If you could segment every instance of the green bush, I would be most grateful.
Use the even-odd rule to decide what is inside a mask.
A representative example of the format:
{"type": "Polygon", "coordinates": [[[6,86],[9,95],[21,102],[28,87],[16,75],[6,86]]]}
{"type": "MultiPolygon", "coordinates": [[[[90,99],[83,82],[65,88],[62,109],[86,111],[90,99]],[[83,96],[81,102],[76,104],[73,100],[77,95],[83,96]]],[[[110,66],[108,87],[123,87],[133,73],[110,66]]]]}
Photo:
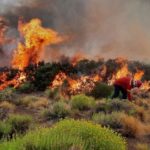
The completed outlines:
{"type": "Polygon", "coordinates": [[[8,138],[11,133],[12,133],[12,126],[9,124],[5,122],[0,121],[0,139],[4,138],[8,138]]]}
{"type": "Polygon", "coordinates": [[[54,103],[51,110],[47,109],[48,110],[44,110],[43,114],[44,118],[49,119],[47,120],[52,119],[63,118],[67,117],[70,113],[70,109],[68,105],[64,102],[63,101],[59,101],[59,102],[54,103]]]}
{"type": "Polygon", "coordinates": [[[93,114],[92,120],[97,123],[101,124],[103,126],[110,127],[115,129],[120,128],[122,127],[121,120],[121,114],[123,113],[118,112],[114,112],[110,114],[99,113],[95,114],[93,114]]]}
{"type": "Polygon", "coordinates": [[[16,134],[21,133],[21,134],[27,131],[29,128],[32,122],[32,117],[28,115],[18,115],[12,114],[14,115],[10,115],[7,121],[5,122],[9,124],[10,124],[12,128],[12,132],[16,134]]]}
{"type": "Polygon", "coordinates": [[[108,85],[104,83],[96,83],[96,84],[94,88],[91,92],[90,95],[97,99],[100,98],[106,98],[110,97],[113,91],[113,87],[108,85]]]}
{"type": "Polygon", "coordinates": [[[95,102],[94,98],[86,96],[81,94],[81,95],[72,96],[71,101],[71,105],[73,109],[77,109],[82,111],[83,110],[88,110],[94,107],[95,106],[95,102]]]}
{"type": "Polygon", "coordinates": [[[119,135],[118,135],[111,130],[106,128],[102,128],[101,126],[93,124],[93,123],[85,121],[65,120],[58,122],[53,128],[47,129],[49,128],[43,129],[39,129],[36,131],[29,132],[27,135],[22,138],[18,138],[13,140],[9,142],[5,142],[0,144],[0,149],[3,150],[23,150],[21,149],[28,150],[70,150],[74,147],[78,148],[80,150],[125,150],[126,148],[126,144],[124,139],[119,135]]]}
{"type": "Polygon", "coordinates": [[[34,88],[32,84],[28,82],[27,82],[23,84],[16,90],[22,93],[29,93],[33,92],[34,88]]]}

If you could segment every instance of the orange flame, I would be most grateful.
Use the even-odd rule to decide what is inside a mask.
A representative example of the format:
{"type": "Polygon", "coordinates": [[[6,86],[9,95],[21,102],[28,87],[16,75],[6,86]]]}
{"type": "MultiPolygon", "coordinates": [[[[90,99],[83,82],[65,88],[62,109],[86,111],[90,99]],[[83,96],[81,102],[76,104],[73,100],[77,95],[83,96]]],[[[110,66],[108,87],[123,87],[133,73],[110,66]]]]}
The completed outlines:
{"type": "Polygon", "coordinates": [[[85,55],[81,53],[80,54],[79,52],[75,54],[71,59],[71,64],[74,66],[81,60],[85,58],[85,55]]]}
{"type": "Polygon", "coordinates": [[[94,88],[95,84],[95,82],[97,82],[101,80],[102,79],[98,76],[100,75],[86,76],[76,77],[76,79],[74,79],[66,75],[65,73],[61,72],[58,74],[57,74],[53,82],[52,81],[52,85],[50,87],[52,88],[61,87],[65,79],[68,83],[68,87],[66,87],[68,92],[71,94],[77,94],[85,92],[89,92],[90,91],[94,88]]]}
{"type": "Polygon", "coordinates": [[[144,74],[144,71],[140,70],[138,70],[134,75],[134,79],[137,80],[141,80],[144,74]]]}
{"type": "Polygon", "coordinates": [[[150,90],[150,81],[145,81],[142,85],[141,89],[146,90],[150,90]]]}
{"type": "Polygon", "coordinates": [[[8,80],[7,82],[7,77],[6,73],[3,73],[0,77],[3,76],[4,78],[0,80],[2,83],[1,85],[0,83],[0,91],[5,89],[6,88],[10,86],[13,86],[15,88],[19,87],[20,84],[26,81],[26,77],[25,73],[21,72],[19,73],[11,80],[8,80]]]}
{"type": "Polygon", "coordinates": [[[61,72],[60,73],[56,75],[54,80],[53,80],[51,88],[52,87],[53,88],[60,87],[63,83],[66,78],[67,80],[67,77],[65,73],[61,72]]]}
{"type": "Polygon", "coordinates": [[[42,53],[46,46],[50,45],[51,44],[56,44],[63,41],[63,38],[59,36],[57,32],[53,31],[52,29],[48,29],[41,26],[42,22],[38,19],[33,19],[28,23],[22,23],[22,21],[19,22],[19,30],[22,37],[23,35],[24,39],[24,43],[19,42],[18,47],[14,54],[12,62],[12,66],[15,68],[22,70],[30,64],[34,64],[39,62],[41,53],[42,53]]]}

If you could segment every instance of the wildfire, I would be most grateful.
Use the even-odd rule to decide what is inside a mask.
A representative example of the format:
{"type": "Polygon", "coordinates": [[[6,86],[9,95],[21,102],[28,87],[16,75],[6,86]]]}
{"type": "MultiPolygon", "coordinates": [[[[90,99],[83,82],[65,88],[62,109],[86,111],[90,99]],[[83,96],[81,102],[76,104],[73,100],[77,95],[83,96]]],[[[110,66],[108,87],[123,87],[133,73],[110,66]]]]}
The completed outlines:
{"type": "Polygon", "coordinates": [[[145,81],[142,85],[141,89],[146,90],[150,90],[150,81],[145,81]]]}
{"type": "MultiPolygon", "coordinates": [[[[60,43],[60,42],[64,41],[64,37],[62,37],[55,31],[51,29],[42,27],[42,22],[38,19],[32,19],[29,23],[24,23],[20,20],[18,25],[18,29],[20,33],[20,41],[18,44],[17,48],[14,53],[12,61],[12,68],[18,69],[18,73],[13,78],[9,79],[9,71],[4,72],[0,72],[0,91],[10,86],[17,88],[23,83],[28,81],[29,72],[27,73],[25,68],[31,64],[35,64],[35,70],[31,70],[36,72],[37,65],[41,58],[42,53],[43,53],[47,46],[60,43]]],[[[59,72],[54,79],[50,84],[50,88],[55,89],[53,88],[62,87],[61,90],[66,90],[62,93],[66,93],[69,95],[82,93],[89,92],[95,87],[96,82],[106,81],[107,83],[112,85],[116,79],[127,76],[132,76],[136,80],[141,80],[145,71],[139,70],[134,74],[129,70],[127,60],[123,58],[117,58],[115,61],[116,64],[120,66],[120,69],[116,70],[112,73],[112,71],[110,74],[107,67],[104,63],[103,66],[99,66],[94,70],[88,73],[88,75],[80,74],[69,74],[67,69],[67,73],[63,72],[59,72]]],[[[86,56],[81,53],[77,53],[69,60],[70,66],[76,69],[76,65],[79,61],[84,59],[86,56]]],[[[3,21],[0,17],[0,45],[2,45],[5,39],[4,33],[6,29],[3,25],[3,21]]],[[[150,89],[150,82],[146,81],[142,85],[141,89],[148,90],[150,89]]]]}
{"type": "Polygon", "coordinates": [[[61,72],[60,73],[56,75],[55,79],[53,80],[52,85],[51,87],[54,88],[62,86],[63,83],[66,78],[67,80],[67,77],[65,73],[61,72]]]}
{"type": "Polygon", "coordinates": [[[80,54],[79,52],[75,54],[71,59],[71,64],[74,66],[81,60],[85,58],[85,55],[81,53],[80,54]]]}
{"type": "Polygon", "coordinates": [[[119,70],[118,70],[115,76],[116,79],[130,75],[132,73],[129,72],[127,64],[126,64],[119,70]]]}
{"type": "Polygon", "coordinates": [[[19,21],[19,29],[21,37],[25,38],[23,43],[20,42],[18,45],[17,49],[14,54],[12,62],[12,66],[15,68],[22,70],[30,64],[35,64],[39,62],[41,54],[47,46],[51,44],[55,44],[59,43],[63,41],[63,38],[59,36],[57,32],[51,29],[45,28],[41,26],[42,24],[40,20],[38,19],[33,19],[28,23],[24,23],[21,21],[19,21]]]}
{"type": "Polygon", "coordinates": [[[11,86],[15,88],[19,87],[21,83],[25,82],[26,81],[26,77],[25,73],[21,72],[17,74],[13,79],[9,80],[7,80],[7,73],[2,73],[0,76],[1,77],[2,77],[0,81],[1,81],[0,87],[0,91],[3,90],[8,87],[11,86]]]}
{"type": "Polygon", "coordinates": [[[126,64],[124,64],[117,72],[113,74],[111,80],[108,81],[108,82],[111,86],[117,78],[118,79],[122,77],[125,77],[131,75],[131,73],[128,68],[128,65],[126,64]]]}
{"type": "Polygon", "coordinates": [[[71,94],[71,95],[73,94],[77,94],[86,92],[90,92],[94,87],[96,82],[100,81],[102,79],[98,76],[100,75],[86,76],[76,76],[75,78],[67,76],[65,73],[61,72],[59,73],[58,73],[53,81],[51,86],[50,87],[50,88],[54,88],[61,87],[63,84],[65,80],[66,80],[68,84],[67,85],[65,88],[67,88],[67,93],[71,94]]]}
{"type": "Polygon", "coordinates": [[[144,74],[144,71],[140,70],[138,70],[134,75],[134,79],[137,80],[141,80],[144,74]]]}

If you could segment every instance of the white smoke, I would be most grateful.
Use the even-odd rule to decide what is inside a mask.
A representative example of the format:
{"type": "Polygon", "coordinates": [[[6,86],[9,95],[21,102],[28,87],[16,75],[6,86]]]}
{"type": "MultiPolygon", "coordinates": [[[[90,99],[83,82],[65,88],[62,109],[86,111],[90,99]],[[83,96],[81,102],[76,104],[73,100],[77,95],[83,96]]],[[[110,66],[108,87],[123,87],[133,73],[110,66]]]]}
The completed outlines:
{"type": "MultiPolygon", "coordinates": [[[[150,0],[85,0],[23,0],[0,0],[0,13],[9,19],[13,26],[17,26],[17,17],[22,16],[27,20],[29,20],[34,17],[38,17],[42,19],[45,26],[53,28],[59,32],[63,34],[71,36],[70,41],[62,46],[58,47],[60,53],[66,55],[72,55],[78,51],[81,51],[91,56],[99,56],[107,58],[112,58],[116,57],[121,56],[131,59],[143,61],[150,62],[149,58],[150,54],[150,41],[149,43],[150,35],[150,22],[149,18],[150,10],[150,0]]],[[[46,53],[48,61],[51,59],[51,55],[52,49],[46,53]]]]}

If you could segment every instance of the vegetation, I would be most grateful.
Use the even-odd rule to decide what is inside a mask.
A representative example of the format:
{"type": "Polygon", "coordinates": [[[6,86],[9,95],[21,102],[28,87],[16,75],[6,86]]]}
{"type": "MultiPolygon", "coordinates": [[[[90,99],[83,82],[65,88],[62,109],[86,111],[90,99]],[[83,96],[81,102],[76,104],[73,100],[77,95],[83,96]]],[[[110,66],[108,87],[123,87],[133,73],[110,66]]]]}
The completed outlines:
{"type": "Polygon", "coordinates": [[[58,88],[52,89],[49,88],[45,90],[45,94],[48,98],[56,100],[58,100],[60,97],[59,89],[58,88]]]}
{"type": "Polygon", "coordinates": [[[47,119],[49,120],[52,119],[57,119],[64,118],[68,116],[69,116],[70,112],[70,108],[69,107],[65,102],[61,101],[57,102],[55,102],[52,107],[51,109],[48,109],[43,112],[43,116],[47,119]]]}
{"type": "Polygon", "coordinates": [[[96,83],[95,88],[91,91],[90,95],[97,99],[100,98],[106,98],[110,97],[113,91],[113,87],[111,86],[106,85],[108,84],[102,83],[96,83]]]}
{"type": "Polygon", "coordinates": [[[10,139],[8,138],[13,138],[15,136],[19,134],[22,134],[26,132],[29,128],[32,122],[32,120],[31,116],[25,115],[13,115],[15,114],[11,115],[10,114],[9,118],[8,118],[4,121],[0,121],[0,139],[5,138],[10,139]]]}
{"type": "Polygon", "coordinates": [[[32,122],[32,117],[28,115],[18,115],[12,114],[14,115],[10,115],[7,121],[7,123],[11,125],[12,129],[12,132],[15,133],[22,133],[26,132],[29,128],[32,122]]]}
{"type": "Polygon", "coordinates": [[[71,101],[71,106],[73,109],[77,109],[82,111],[83,110],[87,110],[93,108],[95,106],[95,102],[94,98],[83,95],[75,95],[77,96],[72,96],[71,101]]]}
{"type": "Polygon", "coordinates": [[[104,126],[114,128],[114,129],[121,128],[122,127],[121,118],[122,113],[118,112],[114,112],[110,114],[99,113],[95,114],[94,114],[92,118],[94,122],[98,123],[104,126]]]}
{"type": "Polygon", "coordinates": [[[97,150],[103,149],[106,150],[125,150],[126,148],[126,144],[123,138],[115,133],[111,130],[109,129],[103,128],[100,126],[89,122],[83,121],[65,120],[56,124],[53,128],[49,129],[48,128],[44,129],[39,129],[36,131],[30,132],[24,137],[20,139],[21,138],[14,139],[13,141],[9,142],[5,142],[0,145],[0,148],[3,150],[3,149],[12,150],[17,150],[21,149],[28,150],[38,149],[43,150],[61,150],[59,149],[67,150],[71,149],[70,150],[74,147],[84,150],[92,150],[90,149],[97,150]]]}
{"type": "Polygon", "coordinates": [[[5,90],[1,91],[0,92],[0,101],[13,101],[15,99],[16,93],[15,95],[15,90],[12,88],[6,88],[5,90]]]}
{"type": "Polygon", "coordinates": [[[19,86],[20,87],[16,90],[22,93],[30,93],[34,91],[34,88],[32,84],[28,82],[25,83],[19,86]]]}

